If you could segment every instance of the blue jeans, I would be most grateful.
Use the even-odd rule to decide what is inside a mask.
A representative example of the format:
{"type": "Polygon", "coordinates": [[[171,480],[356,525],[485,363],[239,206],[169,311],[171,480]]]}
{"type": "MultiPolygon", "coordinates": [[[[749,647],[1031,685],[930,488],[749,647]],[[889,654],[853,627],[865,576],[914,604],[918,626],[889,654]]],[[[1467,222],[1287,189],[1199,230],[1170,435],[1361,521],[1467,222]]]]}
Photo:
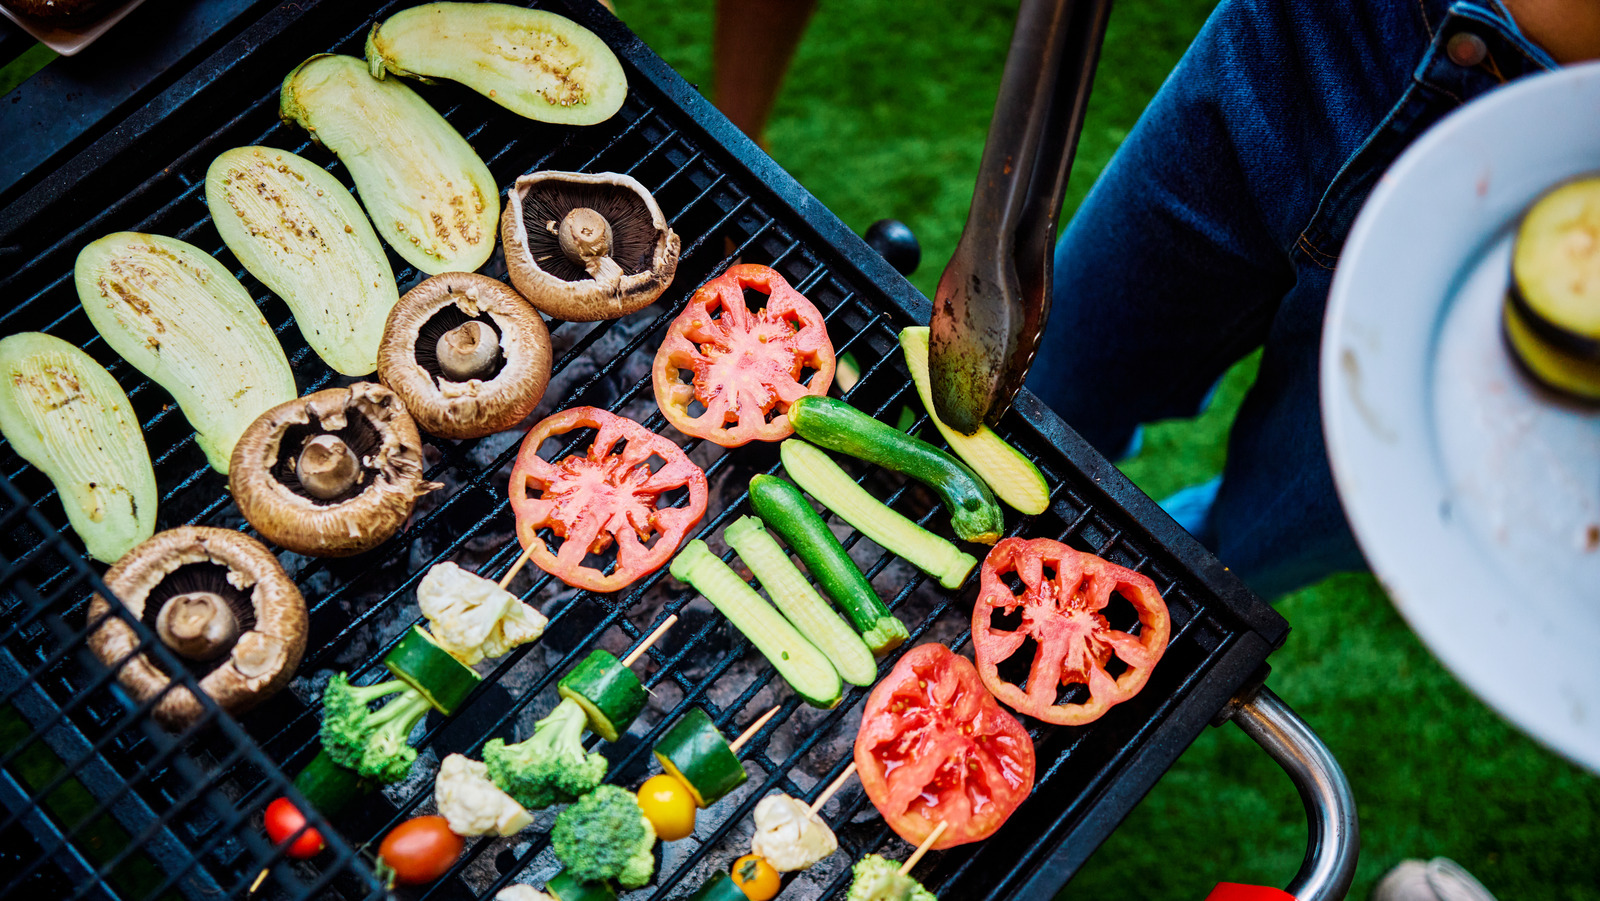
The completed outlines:
{"type": "Polygon", "coordinates": [[[1194,415],[1207,390],[1230,365],[1264,344],[1260,372],[1232,428],[1224,474],[1204,542],[1259,593],[1271,597],[1364,563],[1335,494],[1320,424],[1317,365],[1323,315],[1332,276],[1352,221],[1379,177],[1413,139],[1460,104],[1517,76],[1557,66],[1547,53],[1526,39],[1495,0],[1222,0],[1069,224],[1056,250],[1052,314],[1028,385],[1103,454],[1116,455],[1143,421],[1194,415]]]}

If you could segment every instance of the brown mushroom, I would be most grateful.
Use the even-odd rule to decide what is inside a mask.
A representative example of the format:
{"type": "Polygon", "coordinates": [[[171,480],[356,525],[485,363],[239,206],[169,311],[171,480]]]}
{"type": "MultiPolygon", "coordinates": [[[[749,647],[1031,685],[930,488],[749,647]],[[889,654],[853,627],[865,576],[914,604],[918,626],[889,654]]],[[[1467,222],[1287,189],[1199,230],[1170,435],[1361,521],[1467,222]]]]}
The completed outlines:
{"type": "Polygon", "coordinates": [[[498,280],[477,274],[453,272],[428,278],[406,293],[391,311],[377,357],[380,380],[400,397],[423,431],[446,438],[476,438],[512,427],[532,413],[543,396],[550,375],[551,351],[549,332],[541,316],[518,293],[498,280]]]}
{"type": "Polygon", "coordinates": [[[417,498],[441,486],[423,479],[422,439],[398,396],[379,384],[362,382],[347,387],[326,389],[270,409],[251,424],[235,446],[230,463],[230,487],[240,511],[266,540],[298,553],[322,556],[346,556],[367,550],[386,540],[406,522],[417,498]]]}
{"type": "MultiPolygon", "coordinates": [[[[123,556],[105,575],[105,584],[127,612],[153,629],[161,640],[179,654],[204,692],[229,712],[240,713],[277,692],[289,681],[301,659],[306,642],[307,614],[303,597],[274,556],[260,542],[235,530],[198,526],[185,526],[158,533],[123,556]]],[[[113,612],[112,601],[96,593],[89,606],[89,622],[103,621],[87,640],[98,658],[117,670],[122,685],[140,702],[157,696],[172,683],[173,674],[139,648],[139,638],[127,621],[113,612]]],[[[203,713],[198,699],[181,684],[166,691],[152,709],[157,720],[169,728],[182,728],[203,713]]]]}
{"type": "Polygon", "coordinates": [[[681,245],[650,193],[634,178],[614,173],[537,172],[518,179],[508,194],[500,228],[511,282],[538,309],[560,321],[591,321],[616,318],[636,311],[655,301],[674,278],[681,245]]]}

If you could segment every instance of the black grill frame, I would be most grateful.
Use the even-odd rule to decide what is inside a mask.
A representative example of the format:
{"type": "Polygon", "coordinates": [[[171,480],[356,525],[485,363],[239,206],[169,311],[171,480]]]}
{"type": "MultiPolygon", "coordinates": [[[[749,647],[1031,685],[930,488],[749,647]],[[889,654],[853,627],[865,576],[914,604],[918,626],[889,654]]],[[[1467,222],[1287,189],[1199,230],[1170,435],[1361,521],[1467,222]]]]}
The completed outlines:
{"type": "MultiPolygon", "coordinates": [[[[863,382],[846,397],[885,418],[916,398],[891,339],[900,326],[928,321],[929,303],[608,13],[582,4],[542,3],[586,24],[615,48],[631,78],[629,102],[613,121],[584,130],[528,123],[454,84],[419,89],[477,148],[503,187],[533,168],[607,169],[632,173],[653,190],[683,239],[683,266],[664,299],[624,324],[555,324],[558,376],[611,355],[591,376],[565,388],[558,406],[595,402],[664,429],[647,384],[618,384],[619,361],[646,354],[695,287],[735,257],[772,264],[825,311],[836,347],[862,358],[863,382]]],[[[109,352],[77,310],[70,269],[79,246],[122,227],[154,231],[197,243],[239,275],[285,343],[302,392],[343,383],[306,349],[282,304],[239,267],[205,219],[201,181],[211,158],[226,147],[261,142],[303,153],[351,183],[342,166],[293,127],[274,124],[277,79],[304,57],[329,48],[359,55],[368,24],[411,2],[353,11],[332,0],[286,2],[0,213],[0,295],[16,300],[0,318],[4,333],[40,328],[84,346],[128,388],[157,460],[164,528],[187,522],[238,526],[222,478],[207,468],[179,411],[161,409],[165,395],[109,352]]],[[[1174,647],[1143,694],[1086,728],[1033,728],[1041,759],[1034,796],[992,840],[928,857],[917,873],[945,898],[1047,898],[1055,893],[1286,636],[1288,625],[1037,400],[1024,392],[1001,430],[1040,464],[1054,486],[1051,511],[1029,521],[1009,516],[1009,534],[1051,535],[1152,575],[1174,611],[1174,647]]],[[[466,553],[497,574],[517,556],[510,547],[486,554],[473,546],[483,530],[510,526],[501,477],[517,447],[490,440],[431,441],[429,478],[452,477],[449,498],[423,508],[405,535],[346,563],[285,558],[312,607],[312,632],[301,677],[348,662],[354,678],[371,672],[415,616],[398,616],[428,565],[466,553]],[[343,626],[334,622],[358,585],[382,584],[387,592],[343,626]]],[[[0,445],[0,474],[18,482],[23,494],[0,496],[0,554],[13,561],[0,577],[0,666],[52,655],[80,656],[87,572],[47,480],[0,445]],[[68,631],[28,636],[27,622],[42,613],[68,631]]],[[[556,610],[542,648],[563,649],[511,697],[501,680],[539,667],[528,647],[508,655],[449,723],[430,718],[420,744],[472,751],[548,697],[555,678],[596,644],[624,647],[695,598],[661,571],[616,598],[582,594],[556,610]]],[[[690,675],[699,656],[726,639],[727,625],[715,618],[680,626],[649,654],[647,685],[684,694],[672,711],[608,750],[612,781],[632,786],[645,776],[649,746],[689,703],[702,703],[729,734],[764,711],[775,673],[766,667],[730,703],[715,705],[702,696],[752,651],[741,638],[703,675],[690,675]]],[[[183,736],[171,750],[174,769],[207,767],[224,741],[261,774],[238,763],[214,775],[244,787],[249,818],[315,751],[314,691],[299,684],[239,721],[217,713],[214,733],[183,736]]],[[[793,780],[793,766],[838,729],[851,729],[865,689],[855,689],[818,725],[782,760],[769,758],[772,741],[803,705],[784,689],[780,714],[744,750],[754,787],[710,811],[723,825],[639,897],[680,897],[743,849],[722,837],[771,789],[812,797],[849,763],[840,755],[806,785],[793,780]]],[[[286,897],[360,897],[376,889],[342,843],[316,867],[276,867],[269,884],[286,897]],[[331,887],[307,888],[321,870],[331,887]]],[[[875,815],[860,791],[846,791],[824,811],[840,833],[842,854],[906,851],[875,815]]],[[[957,592],[933,592],[917,577],[886,596],[892,607],[940,596],[911,642],[932,632],[963,644],[976,576],[957,592]]],[[[89,791],[104,799],[126,779],[148,810],[124,813],[130,823],[163,813],[162,770],[138,779],[119,774],[137,754],[112,747],[92,760],[109,774],[89,791]]],[[[195,867],[230,894],[273,858],[253,823],[235,823],[243,851],[195,867]]],[[[431,796],[431,782],[394,804],[382,796],[339,824],[352,841],[379,835],[431,796]]],[[[722,452],[692,440],[685,445],[712,479],[778,469],[771,447],[722,452]]],[[[506,844],[478,839],[452,875],[414,894],[432,899],[476,896],[459,874],[506,844]]],[[[945,518],[922,490],[896,482],[888,501],[937,530],[945,518]]],[[[52,820],[25,788],[2,799],[44,846],[52,820]]],[[[111,730],[156,745],[162,736],[140,708],[122,701],[111,730]]],[[[529,875],[546,839],[540,834],[484,892],[529,875]]],[[[85,679],[114,707],[119,691],[87,663],[63,681],[61,691],[77,690],[85,679]]],[[[749,507],[742,495],[724,507],[714,505],[697,532],[707,538],[749,507]]],[[[537,572],[515,584],[535,604],[559,584],[537,572]]],[[[70,864],[78,846],[68,841],[49,854],[70,880],[93,872],[70,864]]],[[[171,848],[153,840],[143,849],[165,873],[182,867],[171,848]]],[[[883,554],[864,568],[870,578],[896,572],[883,554]]],[[[419,276],[390,254],[403,289],[419,276]]],[[[848,879],[842,874],[816,891],[841,896],[848,879]]],[[[84,895],[140,897],[87,885],[84,895]]],[[[72,701],[47,697],[41,716],[72,701]]],[[[93,732],[69,711],[70,731],[93,732]]],[[[31,720],[33,744],[51,731],[31,720]]],[[[484,271],[504,277],[498,255],[484,271]]]]}

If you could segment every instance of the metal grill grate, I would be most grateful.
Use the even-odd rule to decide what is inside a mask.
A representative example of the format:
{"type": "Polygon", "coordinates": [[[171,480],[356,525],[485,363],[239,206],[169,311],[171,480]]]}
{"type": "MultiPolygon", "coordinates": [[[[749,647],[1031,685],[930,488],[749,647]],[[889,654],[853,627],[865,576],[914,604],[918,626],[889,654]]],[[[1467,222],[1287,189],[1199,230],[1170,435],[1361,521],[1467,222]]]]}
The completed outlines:
{"type": "MultiPolygon", "coordinates": [[[[474,441],[429,440],[427,477],[448,487],[423,501],[407,531],[374,551],[346,561],[279,555],[308,600],[312,630],[296,683],[237,723],[220,713],[175,739],[159,730],[82,647],[86,601],[93,584],[47,479],[0,445],[0,468],[23,492],[0,497],[0,550],[6,560],[0,660],[9,708],[0,707],[7,835],[19,834],[31,860],[6,890],[74,881],[80,896],[140,898],[238,896],[273,855],[259,834],[259,811],[315,753],[319,688],[335,669],[366,676],[418,617],[413,590],[431,564],[452,559],[485,574],[502,572],[516,556],[505,484],[521,431],[474,441]],[[52,785],[74,780],[132,836],[113,864],[95,861],[85,829],[47,800],[52,785]],[[23,760],[47,745],[68,762],[44,784],[29,784],[23,760]],[[94,885],[83,880],[135,869],[149,879],[94,885]]],[[[454,85],[419,88],[481,154],[502,186],[535,168],[627,172],[650,188],[684,243],[676,281],[658,304],[615,323],[551,323],[556,360],[550,389],[534,420],[569,405],[599,405],[669,434],[649,387],[649,362],[664,330],[695,288],[735,260],[770,264],[824,311],[836,349],[862,361],[862,379],[844,397],[885,419],[910,406],[925,437],[932,437],[896,347],[898,329],[926,317],[927,303],[703,103],[654,56],[604,13],[565,9],[616,46],[631,78],[628,104],[608,123],[580,130],[527,122],[454,85]]],[[[1036,793],[994,840],[928,857],[918,874],[946,898],[1050,896],[1283,637],[1284,624],[1168,524],[1150,526],[1156,508],[1027,395],[1002,429],[1056,485],[1048,513],[1012,524],[1011,534],[1049,535],[1153,576],[1173,612],[1173,643],[1143,694],[1087,728],[1032,728],[1041,760],[1036,793]]],[[[79,246],[121,228],[180,237],[213,254],[242,279],[283,341],[303,392],[344,382],[307,349],[285,307],[237,264],[206,217],[202,180],[212,157],[233,145],[265,144],[302,153],[351,183],[340,163],[276,117],[277,80],[304,57],[325,50],[360,55],[367,26],[404,3],[364,14],[333,2],[287,4],[133,119],[113,146],[102,142],[68,167],[49,207],[25,197],[8,215],[27,216],[28,230],[10,229],[25,261],[0,286],[15,303],[0,318],[5,333],[42,329],[86,348],[128,389],[156,460],[163,528],[189,522],[246,528],[179,411],[100,341],[79,309],[70,273],[79,246]]],[[[545,638],[500,660],[454,718],[426,720],[416,774],[339,819],[340,833],[357,845],[430,806],[437,758],[454,751],[476,756],[488,737],[515,738],[554,703],[553,682],[593,647],[626,648],[672,612],[684,618],[638,665],[654,697],[628,735],[602,748],[612,762],[608,780],[632,787],[648,775],[654,741],[694,704],[731,735],[776,703],[781,712],[742,751],[750,782],[701,815],[695,836],[663,847],[657,882],[638,897],[681,897],[745,850],[752,807],[773,789],[812,798],[846,766],[866,689],[854,689],[830,712],[804,706],[725,621],[662,570],[616,597],[577,592],[540,573],[519,575],[512,589],[552,617],[545,638]]],[[[918,641],[966,642],[972,587],[949,593],[854,533],[844,543],[918,641]]],[[[448,876],[408,897],[486,898],[513,881],[540,882],[557,867],[547,848],[548,811],[518,838],[474,840],[448,876]]],[[[868,852],[907,853],[854,784],[822,810],[840,837],[841,853],[791,881],[786,898],[842,895],[850,861],[868,852]]],[[[697,532],[721,552],[720,527],[749,508],[742,488],[753,473],[778,471],[774,447],[721,448],[695,439],[683,445],[712,482],[712,508],[697,532]]],[[[264,891],[287,897],[363,897],[375,886],[343,844],[311,865],[276,865],[264,891]]],[[[944,512],[922,487],[857,467],[859,480],[905,515],[947,535],[944,512]]],[[[391,255],[403,289],[420,278],[391,255]]],[[[484,271],[504,278],[498,254],[484,271]]]]}

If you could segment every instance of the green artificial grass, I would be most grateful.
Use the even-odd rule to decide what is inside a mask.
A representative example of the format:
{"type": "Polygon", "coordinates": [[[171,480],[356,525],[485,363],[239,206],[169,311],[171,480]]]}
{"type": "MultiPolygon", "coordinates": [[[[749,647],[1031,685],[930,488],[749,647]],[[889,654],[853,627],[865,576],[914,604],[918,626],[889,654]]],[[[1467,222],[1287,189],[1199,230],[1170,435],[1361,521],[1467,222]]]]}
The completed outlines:
{"type": "MultiPolygon", "coordinates": [[[[1331,746],[1353,783],[1361,818],[1363,854],[1351,898],[1362,900],[1385,870],[1405,857],[1451,856],[1475,873],[1502,901],[1600,899],[1600,780],[1536,745],[1467,693],[1416,640],[1370,575],[1338,575],[1277,602],[1295,631],[1274,658],[1270,684],[1331,746]]],[[[888,0],[821,0],[765,135],[772,156],[858,233],[884,216],[903,219],[920,238],[925,255],[911,282],[930,295],[963,227],[1015,12],[1015,2],[907,3],[888,0]]],[[[1300,803],[1287,778],[1239,729],[1208,729],[1077,875],[1063,898],[1200,900],[1220,879],[1282,886],[1299,866],[1307,833],[1300,803]]],[[[1200,26],[1213,4],[1204,0],[1123,0],[1115,5],[1066,204],[1074,208],[1200,26]]],[[[1151,426],[1140,455],[1122,466],[1134,483],[1157,498],[1221,472],[1228,426],[1254,375],[1254,355],[1230,371],[1210,408],[1196,419],[1151,426]]],[[[619,15],[688,79],[709,89],[713,0],[666,4],[618,0],[619,15]]]]}

